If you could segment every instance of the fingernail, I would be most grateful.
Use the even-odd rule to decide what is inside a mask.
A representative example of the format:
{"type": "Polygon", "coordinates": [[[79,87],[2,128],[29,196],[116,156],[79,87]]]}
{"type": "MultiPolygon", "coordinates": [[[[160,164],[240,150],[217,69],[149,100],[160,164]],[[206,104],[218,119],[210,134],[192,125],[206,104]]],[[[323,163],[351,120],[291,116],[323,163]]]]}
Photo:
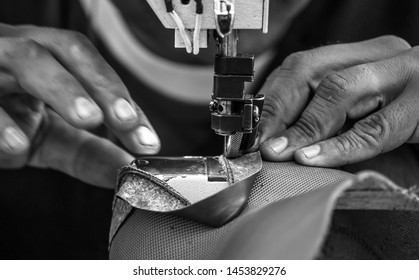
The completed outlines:
{"type": "Polygon", "coordinates": [[[77,113],[78,116],[82,119],[89,119],[101,113],[100,109],[98,106],[87,99],[83,97],[79,97],[75,99],[75,109],[77,113]]]}
{"type": "Polygon", "coordinates": [[[154,133],[148,128],[144,126],[140,126],[137,131],[137,136],[138,134],[140,144],[146,146],[159,146],[160,144],[160,142],[158,138],[155,133],[154,133]]]}
{"type": "Polygon", "coordinates": [[[321,149],[319,145],[314,145],[312,146],[306,147],[301,149],[300,151],[304,154],[305,157],[309,159],[315,157],[320,153],[321,149]]]}
{"type": "Polygon", "coordinates": [[[122,121],[129,121],[133,120],[137,118],[137,114],[131,105],[126,99],[120,98],[115,101],[114,106],[115,113],[117,117],[118,118],[122,121]]]}
{"type": "Polygon", "coordinates": [[[7,149],[13,152],[20,152],[27,148],[28,144],[28,140],[26,136],[20,131],[12,127],[7,127],[3,132],[3,146],[7,149]]]}
{"type": "Polygon", "coordinates": [[[271,141],[270,144],[270,146],[275,153],[281,153],[287,147],[288,143],[288,139],[284,137],[280,137],[276,139],[271,141]]]}

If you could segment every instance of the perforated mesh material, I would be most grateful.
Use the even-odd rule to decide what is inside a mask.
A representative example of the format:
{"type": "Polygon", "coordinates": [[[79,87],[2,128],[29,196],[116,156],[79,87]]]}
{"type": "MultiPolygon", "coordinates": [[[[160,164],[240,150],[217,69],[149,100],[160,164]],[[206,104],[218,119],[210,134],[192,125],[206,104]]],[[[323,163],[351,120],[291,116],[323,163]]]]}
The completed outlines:
{"type": "Polygon", "coordinates": [[[338,170],[300,166],[294,163],[278,163],[264,162],[264,166],[257,179],[253,188],[248,202],[240,216],[234,220],[220,228],[213,228],[188,220],[166,214],[153,213],[137,209],[128,218],[115,237],[111,245],[110,254],[110,259],[216,259],[220,254],[228,241],[242,224],[247,222],[256,212],[271,203],[316,189],[352,176],[351,174],[338,170]]]}

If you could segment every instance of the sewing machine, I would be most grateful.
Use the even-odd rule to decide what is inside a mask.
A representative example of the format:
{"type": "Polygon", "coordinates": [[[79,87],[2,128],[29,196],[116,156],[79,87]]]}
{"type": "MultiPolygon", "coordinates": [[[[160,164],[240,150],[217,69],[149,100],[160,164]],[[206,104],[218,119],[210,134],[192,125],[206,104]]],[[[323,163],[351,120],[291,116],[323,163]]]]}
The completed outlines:
{"type": "Polygon", "coordinates": [[[214,79],[212,97],[209,107],[211,114],[211,126],[214,131],[225,138],[223,155],[228,158],[238,157],[254,146],[256,139],[257,127],[262,110],[264,95],[244,94],[244,83],[253,81],[254,75],[254,56],[247,54],[238,54],[239,29],[260,29],[266,34],[268,30],[268,22],[269,0],[184,0],[146,0],[162,23],[165,28],[174,29],[175,47],[180,48],[185,48],[188,53],[198,54],[200,49],[208,46],[208,37],[213,34],[217,43],[217,52],[214,65],[214,79]]]}

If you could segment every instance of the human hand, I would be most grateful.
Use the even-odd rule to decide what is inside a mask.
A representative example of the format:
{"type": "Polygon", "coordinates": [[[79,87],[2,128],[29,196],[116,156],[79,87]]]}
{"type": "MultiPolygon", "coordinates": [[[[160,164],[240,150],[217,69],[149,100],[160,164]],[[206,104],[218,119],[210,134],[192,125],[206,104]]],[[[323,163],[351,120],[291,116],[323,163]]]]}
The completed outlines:
{"type": "Polygon", "coordinates": [[[385,36],[370,40],[351,44],[332,45],[294,54],[288,57],[281,66],[272,73],[261,90],[266,97],[260,124],[260,149],[264,159],[272,161],[284,161],[294,159],[304,165],[332,167],[340,166],[368,159],[396,148],[406,142],[419,143],[419,49],[410,47],[404,40],[393,36],[385,36]]]}
{"type": "Polygon", "coordinates": [[[137,154],[154,154],[160,150],[160,142],[151,125],[142,111],[133,101],[121,80],[93,46],[86,37],[77,32],[31,26],[11,26],[0,23],[0,168],[17,168],[25,165],[57,169],[91,184],[107,187],[113,187],[117,168],[131,160],[132,156],[109,141],[89,133],[86,129],[97,126],[104,122],[130,151],[137,154]]]}

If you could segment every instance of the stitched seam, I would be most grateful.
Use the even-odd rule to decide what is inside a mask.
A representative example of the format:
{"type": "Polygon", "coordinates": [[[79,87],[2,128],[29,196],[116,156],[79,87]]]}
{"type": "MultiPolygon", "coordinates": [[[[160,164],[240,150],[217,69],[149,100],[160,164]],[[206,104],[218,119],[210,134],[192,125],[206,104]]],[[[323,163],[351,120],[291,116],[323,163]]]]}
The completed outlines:
{"type": "Polygon", "coordinates": [[[227,177],[229,184],[233,184],[235,182],[234,173],[231,167],[230,163],[226,157],[222,156],[221,156],[224,162],[226,170],[227,177]]]}

